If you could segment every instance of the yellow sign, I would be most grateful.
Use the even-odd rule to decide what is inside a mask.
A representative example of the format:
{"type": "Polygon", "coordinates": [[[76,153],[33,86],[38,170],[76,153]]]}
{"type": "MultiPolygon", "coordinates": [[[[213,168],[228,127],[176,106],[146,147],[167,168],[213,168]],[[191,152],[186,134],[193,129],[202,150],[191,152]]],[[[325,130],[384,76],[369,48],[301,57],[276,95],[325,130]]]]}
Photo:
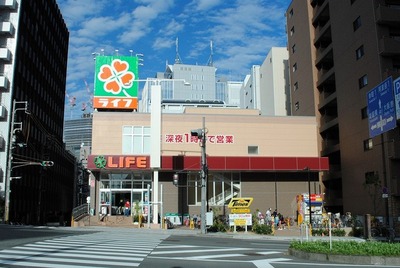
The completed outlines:
{"type": "Polygon", "coordinates": [[[235,219],[234,222],[235,225],[238,226],[245,226],[247,222],[246,219],[235,219]]]}
{"type": "Polygon", "coordinates": [[[248,208],[232,208],[231,211],[231,213],[250,213],[250,209],[248,208]]]}
{"type": "Polygon", "coordinates": [[[228,208],[249,208],[253,200],[254,199],[250,197],[248,198],[232,198],[228,206],[228,208]]]}

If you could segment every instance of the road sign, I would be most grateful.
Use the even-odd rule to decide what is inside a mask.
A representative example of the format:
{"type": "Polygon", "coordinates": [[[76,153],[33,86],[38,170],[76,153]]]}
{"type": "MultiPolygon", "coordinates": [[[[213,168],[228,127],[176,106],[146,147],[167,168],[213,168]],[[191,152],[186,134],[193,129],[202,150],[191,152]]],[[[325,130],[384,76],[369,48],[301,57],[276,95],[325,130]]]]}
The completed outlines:
{"type": "Polygon", "coordinates": [[[367,102],[369,125],[369,130],[370,138],[374,137],[396,127],[395,112],[394,100],[393,89],[393,81],[391,76],[381,83],[367,93],[367,102]]]}
{"type": "Polygon", "coordinates": [[[397,120],[400,120],[400,77],[393,81],[394,91],[395,102],[396,112],[396,116],[397,120]]]}

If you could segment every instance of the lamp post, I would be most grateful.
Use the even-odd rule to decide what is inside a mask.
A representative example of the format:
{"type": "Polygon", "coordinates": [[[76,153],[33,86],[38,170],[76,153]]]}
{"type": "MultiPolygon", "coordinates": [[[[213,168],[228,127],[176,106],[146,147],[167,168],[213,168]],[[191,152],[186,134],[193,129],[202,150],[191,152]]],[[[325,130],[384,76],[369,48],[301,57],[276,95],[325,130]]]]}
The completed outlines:
{"type": "Polygon", "coordinates": [[[22,130],[22,122],[15,123],[15,115],[17,111],[24,110],[28,114],[28,101],[17,101],[14,99],[13,101],[11,117],[10,128],[10,133],[8,143],[8,152],[7,157],[8,157],[6,174],[5,183],[5,203],[4,218],[4,222],[8,223],[9,219],[10,199],[10,184],[11,180],[12,160],[12,151],[14,148],[15,136],[15,132],[22,130]],[[23,106],[18,108],[17,109],[17,105],[23,106]],[[16,129],[15,124],[19,125],[16,129]]]}
{"type": "Polygon", "coordinates": [[[308,189],[309,205],[309,218],[310,228],[312,225],[312,219],[311,202],[311,194],[310,177],[310,168],[308,166],[303,169],[303,170],[307,171],[308,183],[308,189]]]}

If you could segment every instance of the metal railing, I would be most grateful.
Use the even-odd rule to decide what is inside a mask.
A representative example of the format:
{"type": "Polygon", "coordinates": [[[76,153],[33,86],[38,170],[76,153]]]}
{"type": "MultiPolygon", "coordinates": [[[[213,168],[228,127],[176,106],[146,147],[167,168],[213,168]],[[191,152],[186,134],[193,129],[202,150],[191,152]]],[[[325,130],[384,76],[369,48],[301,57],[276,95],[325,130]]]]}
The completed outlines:
{"type": "Polygon", "coordinates": [[[76,221],[85,216],[89,214],[88,205],[89,204],[83,204],[79,206],[74,208],[72,212],[72,216],[75,221],[76,221]]]}

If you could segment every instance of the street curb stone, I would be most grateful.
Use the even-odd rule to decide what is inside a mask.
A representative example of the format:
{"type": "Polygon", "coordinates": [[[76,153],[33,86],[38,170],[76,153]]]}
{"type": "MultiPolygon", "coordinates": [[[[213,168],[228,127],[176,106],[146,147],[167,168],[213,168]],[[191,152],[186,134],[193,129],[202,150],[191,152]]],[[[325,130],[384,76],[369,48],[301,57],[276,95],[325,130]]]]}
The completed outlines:
{"type": "Polygon", "coordinates": [[[289,248],[289,255],[291,255],[299,258],[304,259],[315,261],[319,261],[321,262],[326,261],[344,264],[350,264],[371,265],[393,265],[398,266],[400,263],[400,257],[395,257],[373,256],[347,255],[331,254],[311,253],[293,249],[289,248]]]}

